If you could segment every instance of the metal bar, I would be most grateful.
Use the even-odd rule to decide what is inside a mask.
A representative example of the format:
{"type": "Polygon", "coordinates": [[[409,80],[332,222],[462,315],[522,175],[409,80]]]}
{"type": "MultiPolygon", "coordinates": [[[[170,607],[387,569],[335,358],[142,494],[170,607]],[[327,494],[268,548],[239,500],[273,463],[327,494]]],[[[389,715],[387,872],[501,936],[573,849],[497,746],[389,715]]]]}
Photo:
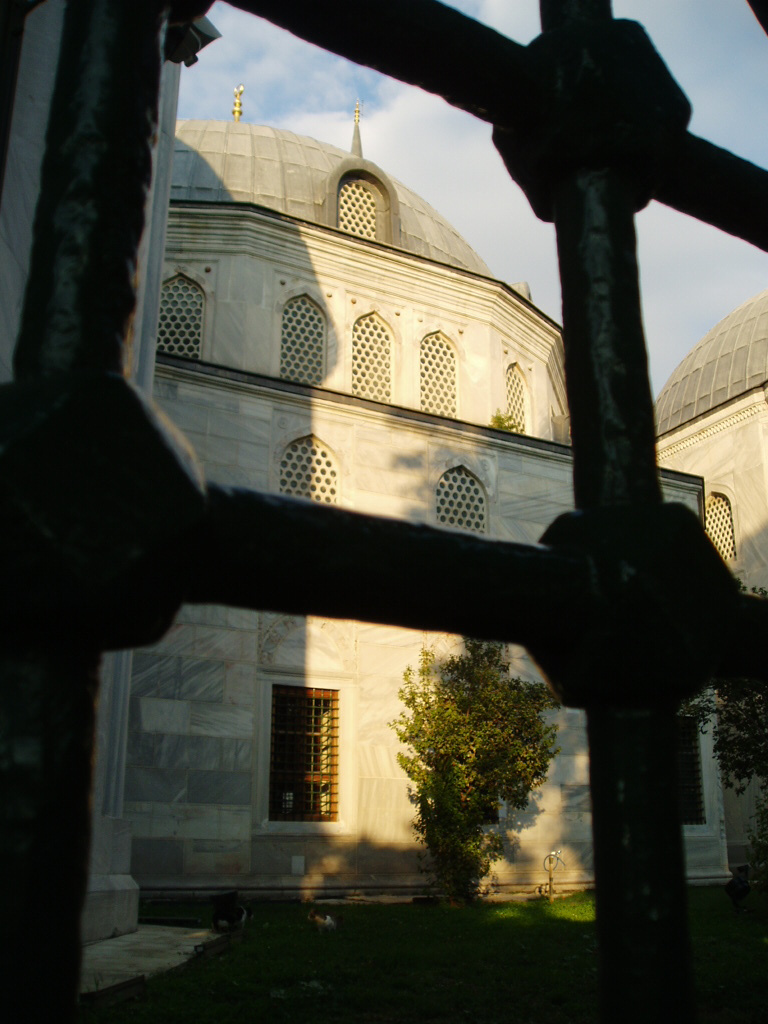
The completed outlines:
{"type": "Polygon", "coordinates": [[[209,515],[191,542],[196,553],[184,595],[186,601],[227,604],[259,609],[397,624],[416,629],[446,630],[476,637],[528,643],[569,644],[580,635],[595,587],[589,560],[577,553],[559,553],[548,548],[490,541],[427,526],[364,515],[271,495],[209,487],[209,515]],[[343,587],[328,585],[333,578],[345,581],[343,587]]]}
{"type": "MultiPolygon", "coordinates": [[[[433,0],[396,0],[377,10],[376,31],[370,32],[367,8],[353,0],[295,0],[290,5],[277,0],[234,0],[233,5],[263,18],[312,43],[409,84],[416,85],[502,129],[525,132],[527,125],[542,117],[542,83],[525,48],[476,21],[433,0]],[[433,57],[436,37],[440,38],[440,59],[433,57]]],[[[768,251],[768,224],[753,211],[768,208],[768,171],[687,132],[679,147],[670,147],[662,157],[663,164],[655,193],[656,200],[697,218],[768,251]]],[[[564,10],[558,0],[546,0],[541,7],[547,26],[556,24],[561,10],[565,25],[583,8],[580,0],[570,0],[564,10]]],[[[589,17],[600,18],[610,9],[609,0],[589,0],[589,17]]]]}
{"type": "MultiPolygon", "coordinates": [[[[155,0],[69,0],[65,16],[58,69],[48,131],[29,280],[15,360],[16,376],[32,381],[79,369],[121,370],[121,343],[133,308],[136,256],[150,171],[150,146],[159,81],[162,10],[155,0]]],[[[75,1021],[80,959],[79,921],[86,888],[90,823],[89,799],[98,653],[76,630],[68,640],[38,621],[36,643],[25,642],[7,626],[0,641],[0,800],[4,809],[0,869],[4,884],[3,907],[13,925],[13,943],[6,965],[9,982],[4,995],[8,1016],[17,1019],[75,1021]],[[45,983],[28,984],[32,963],[44,965],[45,983]]]]}
{"type": "MultiPolygon", "coordinates": [[[[587,705],[601,981],[601,1020],[645,1023],[672,991],[676,1020],[693,1020],[692,980],[687,929],[684,860],[676,797],[675,705],[661,702],[649,679],[648,709],[587,705]],[[663,791],[665,808],[659,813],[656,797],[663,791]]],[[[575,171],[554,194],[553,203],[563,295],[563,319],[567,386],[572,428],[575,497],[577,508],[617,505],[641,507],[661,501],[655,466],[653,417],[640,308],[631,193],[612,171],[575,171]]],[[[579,16],[610,18],[610,6],[590,0],[542,0],[542,17],[547,31],[564,27],[579,16]]]]}
{"type": "Polygon", "coordinates": [[[528,70],[527,48],[436,0],[391,0],[376,7],[375,27],[372,31],[370,7],[355,0],[332,0],[320,3],[315,0],[230,0],[232,5],[256,15],[324,49],[399,80],[442,96],[447,102],[494,124],[533,116],[538,90],[528,70]]]}
{"type": "Polygon", "coordinates": [[[151,136],[156,118],[160,19],[160,5],[144,0],[136,4],[134,16],[128,16],[125,3],[69,1],[65,21],[61,54],[50,114],[34,233],[34,243],[22,325],[15,352],[14,367],[17,379],[30,379],[83,368],[123,372],[123,340],[134,308],[136,255],[143,224],[145,197],[151,174],[151,136]]]}

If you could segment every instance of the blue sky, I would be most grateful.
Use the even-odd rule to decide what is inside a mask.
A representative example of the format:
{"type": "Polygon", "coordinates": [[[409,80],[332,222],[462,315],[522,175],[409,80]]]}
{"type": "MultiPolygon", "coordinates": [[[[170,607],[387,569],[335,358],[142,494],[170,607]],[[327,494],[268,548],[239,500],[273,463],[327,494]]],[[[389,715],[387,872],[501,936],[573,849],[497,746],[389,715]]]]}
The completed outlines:
{"type": "MultiPolygon", "coordinates": [[[[328,54],[226,4],[217,2],[208,14],[223,36],[204,50],[197,64],[182,72],[179,117],[230,119],[235,85],[244,83],[243,119],[285,128],[348,148],[355,100],[363,102],[362,136],[365,155],[420,194],[454,224],[501,280],[530,282],[534,302],[559,322],[560,300],[553,227],[537,220],[516,185],[510,180],[490,140],[490,127],[425,93],[328,54]]],[[[768,166],[768,41],[743,0],[613,0],[614,16],[639,19],[694,107],[690,130],[763,166],[768,166]]],[[[654,390],[658,390],[691,346],[735,306],[768,287],[768,254],[652,202],[637,218],[644,312],[654,390]]],[[[524,44],[539,32],[538,0],[455,0],[453,6],[524,44]]]]}

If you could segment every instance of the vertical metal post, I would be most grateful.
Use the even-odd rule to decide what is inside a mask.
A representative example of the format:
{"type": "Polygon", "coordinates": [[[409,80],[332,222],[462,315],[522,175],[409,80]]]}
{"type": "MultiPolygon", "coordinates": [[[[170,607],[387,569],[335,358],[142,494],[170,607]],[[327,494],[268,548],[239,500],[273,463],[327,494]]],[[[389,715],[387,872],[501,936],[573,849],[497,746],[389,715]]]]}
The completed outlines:
{"type": "MultiPolygon", "coordinates": [[[[676,709],[672,702],[659,706],[649,679],[648,708],[622,707],[619,677],[616,706],[587,707],[601,978],[601,1016],[604,1021],[647,1022],[663,1004],[678,1022],[693,1020],[693,1008],[682,839],[677,806],[676,709]]],[[[562,183],[553,199],[563,297],[563,319],[567,385],[573,444],[575,500],[577,508],[656,505],[661,499],[655,464],[653,410],[640,308],[632,193],[612,170],[581,170],[562,183]]],[[[541,0],[542,25],[545,31],[564,27],[574,18],[611,18],[610,4],[605,0],[541,0]]]]}
{"type": "MultiPolygon", "coordinates": [[[[164,19],[162,5],[154,0],[68,0],[58,70],[46,140],[30,274],[15,361],[16,378],[24,381],[29,401],[37,394],[44,378],[63,381],[80,371],[122,372],[122,341],[135,301],[135,265],[151,168],[150,145],[155,124],[164,19]]],[[[0,641],[0,798],[5,817],[0,832],[0,858],[8,947],[2,956],[10,981],[3,996],[8,1019],[66,1022],[75,1019],[80,963],[79,921],[87,881],[90,816],[89,801],[99,643],[86,622],[68,633],[58,622],[31,622],[19,631],[6,627],[0,641]]],[[[0,410],[4,442],[16,440],[14,419],[24,401],[6,390],[0,410]]],[[[34,533],[4,487],[4,524],[24,538],[34,533]]],[[[48,564],[52,588],[63,587],[58,553],[45,547],[32,555],[35,570],[48,564]]],[[[63,608],[77,596],[74,577],[71,593],[56,594],[63,608]]],[[[76,550],[79,540],[75,523],[70,546],[76,550]]],[[[51,438],[50,460],[56,460],[56,438],[51,438]]]]}

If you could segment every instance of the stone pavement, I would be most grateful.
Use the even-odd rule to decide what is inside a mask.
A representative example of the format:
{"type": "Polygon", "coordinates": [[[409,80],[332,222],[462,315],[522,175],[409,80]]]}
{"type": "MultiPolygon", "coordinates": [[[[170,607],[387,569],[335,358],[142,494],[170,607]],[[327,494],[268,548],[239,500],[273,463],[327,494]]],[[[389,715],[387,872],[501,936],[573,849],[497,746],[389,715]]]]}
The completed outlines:
{"type": "MultiPolygon", "coordinates": [[[[205,927],[187,927],[141,924],[135,932],[89,944],[84,947],[80,988],[81,995],[105,993],[119,985],[128,986],[137,979],[174,969],[192,958],[212,953],[222,941],[228,943],[230,937],[217,935],[205,927]]],[[[137,987],[143,986],[143,982],[136,982],[137,987]]]]}

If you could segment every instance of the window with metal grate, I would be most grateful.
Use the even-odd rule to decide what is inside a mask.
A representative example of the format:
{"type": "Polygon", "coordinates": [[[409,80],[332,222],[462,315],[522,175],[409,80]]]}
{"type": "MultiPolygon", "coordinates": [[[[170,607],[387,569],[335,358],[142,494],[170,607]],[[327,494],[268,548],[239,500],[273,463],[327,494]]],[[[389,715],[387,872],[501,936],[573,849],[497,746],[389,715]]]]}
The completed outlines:
{"type": "Polygon", "coordinates": [[[457,409],[456,366],[456,357],[451,343],[440,331],[424,336],[420,348],[420,393],[422,410],[455,419],[457,409]]]}
{"type": "Polygon", "coordinates": [[[372,187],[367,183],[359,179],[343,181],[338,194],[338,225],[341,229],[361,237],[373,239],[377,238],[377,197],[372,187]]]}
{"type": "Polygon", "coordinates": [[[334,459],[327,447],[313,436],[309,435],[293,441],[286,449],[280,464],[280,489],[281,493],[309,499],[320,503],[337,504],[338,494],[338,474],[334,459]]]}
{"type": "Polygon", "coordinates": [[[280,376],[286,379],[308,384],[321,384],[323,379],[326,323],[323,313],[305,294],[288,301],[283,310],[281,328],[281,347],[280,376]]]}
{"type": "Polygon", "coordinates": [[[507,414],[513,424],[517,432],[522,433],[526,432],[526,385],[524,377],[516,364],[512,364],[507,368],[506,375],[507,414]]]}
{"type": "Polygon", "coordinates": [[[272,691],[272,712],[269,816],[272,821],[335,821],[338,817],[338,691],[275,685],[272,691]]]}
{"type": "Polygon", "coordinates": [[[704,804],[702,776],[698,726],[694,718],[684,716],[678,716],[678,779],[680,818],[681,824],[706,824],[704,804]]]}
{"type": "Polygon", "coordinates": [[[439,479],[436,491],[436,515],[438,522],[449,526],[483,533],[487,531],[487,504],[484,490],[479,480],[462,465],[446,471],[439,479]]]}
{"type": "Polygon", "coordinates": [[[198,359],[201,355],[204,301],[204,295],[200,286],[180,275],[163,284],[161,292],[157,342],[157,351],[198,359]]]}
{"type": "Polygon", "coordinates": [[[736,558],[735,536],[731,503],[725,495],[712,493],[708,499],[706,505],[705,521],[707,534],[724,561],[732,560],[736,558]]]}
{"type": "Polygon", "coordinates": [[[353,326],[352,345],[352,394],[386,403],[391,402],[391,336],[388,326],[374,311],[359,318],[353,326]]]}

